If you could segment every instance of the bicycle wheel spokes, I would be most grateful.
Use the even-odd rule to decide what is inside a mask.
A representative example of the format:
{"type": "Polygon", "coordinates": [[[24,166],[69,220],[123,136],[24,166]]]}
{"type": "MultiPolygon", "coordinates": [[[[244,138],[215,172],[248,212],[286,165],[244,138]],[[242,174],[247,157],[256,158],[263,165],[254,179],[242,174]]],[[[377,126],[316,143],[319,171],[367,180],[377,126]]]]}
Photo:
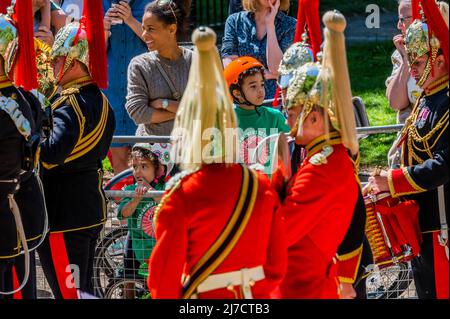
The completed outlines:
{"type": "Polygon", "coordinates": [[[144,298],[147,294],[144,281],[137,279],[118,279],[110,284],[106,289],[105,294],[105,299],[139,299],[144,298]]]}
{"type": "Polygon", "coordinates": [[[106,234],[102,239],[97,246],[94,262],[94,272],[93,277],[96,294],[99,298],[103,298],[105,295],[105,290],[108,285],[118,277],[122,277],[119,271],[123,271],[124,263],[124,254],[126,243],[127,230],[126,226],[121,226],[123,227],[116,228],[106,234]]]}
{"type": "Polygon", "coordinates": [[[367,293],[368,299],[387,299],[410,298],[414,297],[414,293],[411,293],[409,288],[413,281],[411,272],[408,263],[401,263],[381,269],[376,269],[368,275],[366,282],[367,293]]]}

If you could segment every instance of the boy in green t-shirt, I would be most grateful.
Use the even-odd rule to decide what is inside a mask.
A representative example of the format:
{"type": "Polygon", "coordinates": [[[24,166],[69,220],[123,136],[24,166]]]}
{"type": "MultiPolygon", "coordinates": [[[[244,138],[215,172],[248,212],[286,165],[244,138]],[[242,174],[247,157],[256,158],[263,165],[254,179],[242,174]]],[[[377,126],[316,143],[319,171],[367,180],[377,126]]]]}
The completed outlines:
{"type": "Polygon", "coordinates": [[[153,153],[149,144],[138,144],[133,147],[131,155],[131,161],[133,173],[136,183],[128,186],[123,189],[126,191],[135,191],[137,197],[131,198],[124,198],[120,203],[118,210],[118,219],[127,219],[128,228],[132,243],[132,248],[140,273],[147,273],[147,268],[148,260],[156,243],[153,220],[154,213],[157,203],[153,198],[142,198],[147,191],[154,190],[164,190],[165,174],[165,169],[157,155],[153,153]]]}
{"type": "Polygon", "coordinates": [[[263,141],[266,137],[284,132],[288,133],[290,129],[286,122],[285,118],[280,111],[270,107],[261,106],[264,100],[265,95],[264,80],[264,67],[260,62],[251,57],[241,57],[228,64],[224,71],[225,78],[228,84],[233,99],[236,106],[235,111],[238,121],[240,149],[240,156],[242,161],[246,164],[255,164],[255,162],[264,165],[267,169],[270,165],[271,149],[273,149],[273,143],[267,143],[258,154],[254,156],[256,146],[263,141]]]}

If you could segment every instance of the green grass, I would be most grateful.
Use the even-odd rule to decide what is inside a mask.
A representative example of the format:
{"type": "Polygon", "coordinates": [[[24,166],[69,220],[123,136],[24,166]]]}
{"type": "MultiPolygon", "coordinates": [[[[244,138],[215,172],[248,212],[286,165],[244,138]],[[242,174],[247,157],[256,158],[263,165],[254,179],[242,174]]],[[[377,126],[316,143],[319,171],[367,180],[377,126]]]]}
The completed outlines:
{"type": "Polygon", "coordinates": [[[104,170],[109,172],[113,172],[113,170],[110,162],[107,156],[103,161],[103,166],[104,170]]]}
{"type": "MultiPolygon", "coordinates": [[[[390,60],[390,56],[394,49],[394,47],[391,41],[384,42],[361,44],[350,46],[347,50],[353,95],[362,97],[365,104],[371,126],[376,126],[392,124],[396,123],[395,112],[389,107],[388,102],[385,96],[385,80],[392,70],[392,66],[390,60]]],[[[395,133],[390,134],[382,134],[372,135],[361,141],[360,147],[361,151],[361,164],[363,167],[379,165],[387,166],[387,153],[391,146],[395,138],[395,133]]]]}

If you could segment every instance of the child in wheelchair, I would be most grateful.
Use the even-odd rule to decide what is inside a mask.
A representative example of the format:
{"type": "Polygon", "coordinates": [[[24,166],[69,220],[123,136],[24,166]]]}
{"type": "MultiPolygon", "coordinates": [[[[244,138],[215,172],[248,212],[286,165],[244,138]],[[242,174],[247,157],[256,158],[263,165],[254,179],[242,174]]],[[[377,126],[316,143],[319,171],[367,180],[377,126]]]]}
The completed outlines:
{"type": "MultiPolygon", "coordinates": [[[[143,143],[134,145],[131,154],[130,163],[135,183],[127,186],[122,190],[129,191],[135,191],[135,198],[123,198],[120,203],[118,209],[118,220],[127,220],[128,231],[127,242],[124,259],[124,271],[123,276],[128,279],[144,278],[148,271],[148,260],[156,243],[153,220],[153,215],[158,202],[153,198],[148,198],[142,197],[149,191],[157,191],[164,190],[166,177],[169,166],[167,162],[168,150],[165,153],[160,144],[153,144],[143,143]]],[[[134,298],[134,287],[127,287],[125,295],[126,298],[134,298]]]]}

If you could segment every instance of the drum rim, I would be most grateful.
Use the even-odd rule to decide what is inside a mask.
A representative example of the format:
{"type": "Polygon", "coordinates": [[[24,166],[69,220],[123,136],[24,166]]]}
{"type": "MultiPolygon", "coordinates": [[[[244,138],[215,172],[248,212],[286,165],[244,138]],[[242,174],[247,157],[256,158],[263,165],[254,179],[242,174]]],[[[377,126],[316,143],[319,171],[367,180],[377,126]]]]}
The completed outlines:
{"type": "Polygon", "coordinates": [[[370,204],[375,203],[379,201],[388,197],[392,197],[390,193],[391,192],[383,192],[376,194],[372,194],[364,196],[364,201],[366,204],[370,204]]]}

